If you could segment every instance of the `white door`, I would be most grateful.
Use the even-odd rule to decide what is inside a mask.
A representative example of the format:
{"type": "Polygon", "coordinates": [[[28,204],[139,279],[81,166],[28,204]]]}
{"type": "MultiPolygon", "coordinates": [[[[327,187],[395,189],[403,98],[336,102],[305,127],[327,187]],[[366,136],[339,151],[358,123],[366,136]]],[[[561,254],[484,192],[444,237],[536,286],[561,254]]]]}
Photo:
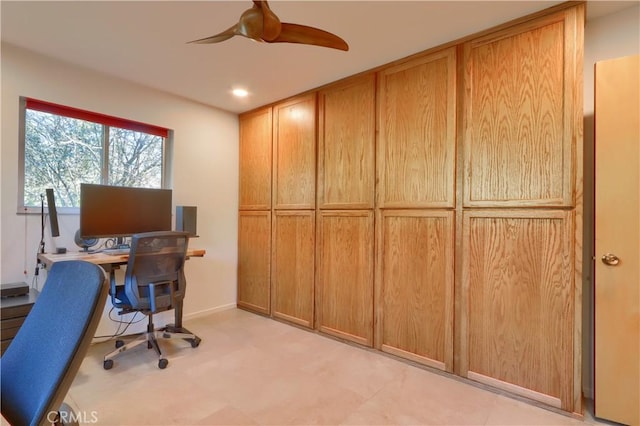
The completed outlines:
{"type": "Polygon", "coordinates": [[[595,227],[595,413],[597,417],[629,425],[640,425],[640,174],[640,55],[598,62],[595,71],[596,80],[595,93],[595,200],[596,204],[595,227]]]}

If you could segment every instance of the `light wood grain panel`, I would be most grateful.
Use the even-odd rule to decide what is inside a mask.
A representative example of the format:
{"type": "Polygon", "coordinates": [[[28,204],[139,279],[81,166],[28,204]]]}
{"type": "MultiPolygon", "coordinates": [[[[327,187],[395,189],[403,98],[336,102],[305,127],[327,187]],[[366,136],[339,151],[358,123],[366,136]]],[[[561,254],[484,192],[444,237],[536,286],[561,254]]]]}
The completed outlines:
{"type": "Polygon", "coordinates": [[[573,346],[573,404],[565,409],[579,414],[583,414],[583,364],[590,363],[591,357],[587,356],[583,359],[583,276],[583,261],[590,263],[590,253],[583,247],[584,229],[584,151],[583,131],[584,117],[584,84],[583,80],[585,9],[587,5],[583,3],[564,11],[565,19],[565,31],[572,35],[565,40],[565,55],[567,59],[565,65],[565,80],[574,82],[565,94],[565,100],[573,109],[573,125],[569,120],[565,120],[565,138],[571,138],[575,157],[573,167],[574,178],[564,185],[573,186],[574,224],[574,233],[572,242],[574,254],[573,270],[574,278],[574,323],[573,346]]]}
{"type": "Polygon", "coordinates": [[[271,211],[239,211],[238,234],[238,306],[266,314],[270,314],[271,244],[271,211]]]}
{"type": "Polygon", "coordinates": [[[630,425],[640,425],[640,54],[597,62],[595,68],[595,156],[596,162],[595,173],[598,178],[595,184],[595,250],[594,321],[595,413],[599,418],[630,425]],[[608,253],[615,254],[620,260],[616,266],[605,264],[602,260],[602,256],[608,253]]]}
{"type": "Polygon", "coordinates": [[[265,108],[254,112],[244,114],[239,117],[240,134],[239,151],[239,210],[267,210],[271,208],[272,156],[272,108],[265,108]]]}
{"type": "Polygon", "coordinates": [[[273,204],[275,209],[315,209],[316,167],[316,93],[311,93],[274,106],[274,199],[273,204]]]}
{"type": "Polygon", "coordinates": [[[578,135],[574,118],[575,99],[573,88],[579,81],[576,60],[578,48],[574,43],[576,36],[575,22],[569,22],[568,11],[563,11],[552,16],[499,32],[465,44],[464,138],[465,172],[464,205],[469,207],[524,206],[573,206],[574,171],[575,163],[573,145],[578,135]]]}
{"type": "Polygon", "coordinates": [[[451,372],[453,365],[453,324],[454,216],[453,211],[387,210],[382,211],[378,245],[380,249],[379,265],[380,287],[378,303],[381,307],[379,337],[380,348],[384,351],[451,372]]]}
{"type": "Polygon", "coordinates": [[[573,257],[572,245],[574,212],[546,210],[480,210],[464,212],[463,259],[463,304],[465,317],[462,322],[463,346],[461,350],[462,374],[472,378],[472,373],[509,384],[534,391],[560,400],[563,410],[573,409],[573,372],[574,306],[573,257]]]}
{"type": "Polygon", "coordinates": [[[454,207],[455,202],[454,185],[455,172],[456,74],[456,48],[450,48],[380,71],[378,93],[379,145],[377,154],[379,191],[378,206],[387,208],[454,207]]]}
{"type": "Polygon", "coordinates": [[[275,211],[273,229],[272,288],[272,315],[309,328],[313,328],[314,309],[315,230],[315,211],[275,211]]]}
{"type": "Polygon", "coordinates": [[[375,183],[375,75],[369,74],[323,90],[319,95],[318,171],[318,207],[322,209],[344,209],[348,208],[359,209],[374,208],[375,183]]]}
{"type": "Polygon", "coordinates": [[[317,314],[319,330],[330,334],[368,346],[373,346],[374,225],[373,211],[320,211],[318,218],[318,239],[317,314]]]}

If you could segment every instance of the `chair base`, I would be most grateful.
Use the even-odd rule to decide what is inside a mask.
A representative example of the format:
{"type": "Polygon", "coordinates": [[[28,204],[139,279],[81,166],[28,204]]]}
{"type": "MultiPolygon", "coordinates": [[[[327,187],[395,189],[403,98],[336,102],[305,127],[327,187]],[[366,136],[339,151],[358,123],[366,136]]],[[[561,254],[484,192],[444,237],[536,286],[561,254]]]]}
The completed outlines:
{"type": "Polygon", "coordinates": [[[169,325],[162,329],[155,330],[151,324],[147,332],[145,332],[135,339],[125,344],[122,340],[116,340],[116,349],[104,356],[103,364],[103,368],[107,370],[113,368],[113,358],[123,352],[145,343],[149,349],[153,348],[158,356],[158,367],[163,370],[168,365],[168,361],[163,355],[158,342],[159,339],[167,340],[170,339],[182,339],[189,342],[193,348],[197,348],[202,340],[185,328],[169,325]]]}

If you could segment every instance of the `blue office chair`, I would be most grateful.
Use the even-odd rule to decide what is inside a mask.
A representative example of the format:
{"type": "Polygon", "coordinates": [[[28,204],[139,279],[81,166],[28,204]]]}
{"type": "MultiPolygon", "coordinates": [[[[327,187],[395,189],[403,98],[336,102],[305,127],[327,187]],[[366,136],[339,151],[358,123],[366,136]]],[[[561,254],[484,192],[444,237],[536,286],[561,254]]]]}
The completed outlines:
{"type": "Polygon", "coordinates": [[[0,360],[1,392],[1,413],[10,424],[21,425],[59,424],[65,419],[60,416],[59,410],[85,356],[103,312],[108,290],[106,277],[103,269],[96,265],[82,261],[65,261],[54,263],[49,272],[42,291],[18,332],[0,360]]]}
{"type": "Polygon", "coordinates": [[[110,294],[113,305],[120,309],[119,314],[140,312],[148,317],[147,331],[136,339],[126,344],[121,340],[116,341],[116,349],[104,357],[103,366],[106,370],[113,368],[113,358],[123,351],[127,350],[147,342],[147,347],[155,349],[158,356],[158,368],[165,369],[169,362],[163,355],[158,343],[158,339],[185,339],[194,348],[200,344],[201,339],[189,331],[182,327],[182,306],[186,288],[184,269],[189,237],[189,233],[174,231],[159,231],[133,235],[123,284],[117,284],[114,270],[110,275],[110,294]],[[175,324],[156,331],[153,321],[153,314],[171,309],[175,309],[175,324]]]}

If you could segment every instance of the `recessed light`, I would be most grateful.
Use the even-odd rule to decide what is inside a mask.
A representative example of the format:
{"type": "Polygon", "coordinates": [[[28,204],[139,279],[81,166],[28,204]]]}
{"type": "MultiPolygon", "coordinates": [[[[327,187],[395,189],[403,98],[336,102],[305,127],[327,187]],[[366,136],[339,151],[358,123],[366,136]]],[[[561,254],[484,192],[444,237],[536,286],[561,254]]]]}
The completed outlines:
{"type": "Polygon", "coordinates": [[[245,97],[248,95],[248,91],[244,89],[238,88],[232,90],[233,95],[237,97],[245,97]]]}

